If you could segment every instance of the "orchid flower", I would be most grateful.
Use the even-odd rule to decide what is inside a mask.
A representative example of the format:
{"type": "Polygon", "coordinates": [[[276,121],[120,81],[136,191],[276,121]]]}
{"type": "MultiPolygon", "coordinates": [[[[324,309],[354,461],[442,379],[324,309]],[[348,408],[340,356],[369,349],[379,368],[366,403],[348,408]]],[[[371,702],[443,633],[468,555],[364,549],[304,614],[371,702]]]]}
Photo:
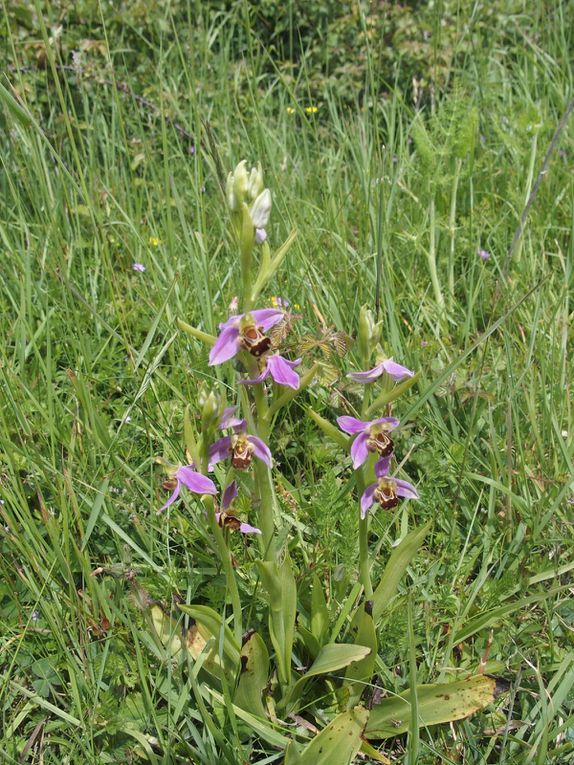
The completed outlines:
{"type": "Polygon", "coordinates": [[[409,482],[395,477],[389,476],[388,471],[389,469],[390,457],[379,459],[375,466],[375,473],[378,479],[375,483],[368,485],[362,495],[360,503],[361,507],[361,518],[364,519],[368,511],[375,502],[385,509],[390,509],[396,506],[399,502],[400,498],[409,499],[418,499],[418,494],[416,488],[409,482]]]}
{"type": "Polygon", "coordinates": [[[232,481],[225,489],[222,498],[221,507],[221,511],[215,513],[217,523],[223,528],[229,528],[233,530],[237,530],[245,534],[251,533],[262,534],[261,529],[242,522],[235,516],[228,514],[227,511],[238,493],[236,481],[232,481]]]}
{"type": "Polygon", "coordinates": [[[209,355],[209,365],[218,365],[234,357],[241,349],[245,349],[255,356],[260,356],[270,348],[271,341],[264,333],[283,319],[284,312],[276,309],[258,309],[246,314],[231,316],[227,321],[218,325],[221,331],[212,348],[209,355]]]}
{"type": "Polygon", "coordinates": [[[256,378],[240,380],[240,383],[247,384],[256,384],[261,382],[270,375],[275,382],[281,385],[290,387],[295,390],[299,389],[300,379],[297,373],[292,370],[301,363],[302,359],[298,359],[294,361],[288,360],[278,354],[271,354],[265,358],[265,366],[262,372],[256,378]]]}
{"type": "Polygon", "coordinates": [[[392,377],[397,382],[407,377],[412,377],[414,372],[396,362],[391,358],[383,361],[373,368],[369,370],[350,373],[348,375],[353,381],[363,383],[368,383],[377,379],[385,373],[392,377]]]}
{"type": "Polygon", "coordinates": [[[208,494],[213,495],[217,495],[217,489],[211,479],[197,472],[192,465],[186,465],[178,468],[172,476],[176,481],[176,487],[169,499],[157,512],[160,513],[172,504],[178,498],[182,485],[197,494],[202,495],[208,494]]]}
{"type": "Polygon", "coordinates": [[[342,416],[336,419],[341,430],[350,435],[358,434],[351,447],[351,454],[354,469],[358,468],[367,460],[369,453],[377,453],[382,457],[387,457],[393,452],[394,444],[388,433],[401,423],[398,419],[391,417],[385,417],[370,421],[364,421],[348,416],[342,416]]]}
{"type": "Polygon", "coordinates": [[[214,465],[223,460],[231,457],[233,467],[237,469],[245,469],[251,464],[253,455],[270,467],[272,463],[272,455],[267,445],[259,437],[246,434],[243,426],[242,432],[236,432],[232,435],[223,437],[212,444],[209,450],[209,464],[208,469],[212,470],[214,465]]]}

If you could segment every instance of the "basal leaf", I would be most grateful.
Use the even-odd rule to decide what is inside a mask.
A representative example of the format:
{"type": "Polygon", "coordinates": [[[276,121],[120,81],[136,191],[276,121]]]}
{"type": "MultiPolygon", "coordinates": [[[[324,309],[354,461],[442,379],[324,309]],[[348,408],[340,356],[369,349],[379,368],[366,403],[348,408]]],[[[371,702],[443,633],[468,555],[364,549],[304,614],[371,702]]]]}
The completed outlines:
{"type": "MultiPolygon", "coordinates": [[[[417,687],[418,721],[420,728],[458,720],[467,717],[491,704],[508,687],[505,682],[486,675],[478,675],[448,683],[421,685],[417,687]]],[[[365,732],[366,739],[382,739],[392,737],[410,730],[411,706],[410,702],[411,692],[407,691],[399,696],[385,698],[372,708],[365,732]]]]}

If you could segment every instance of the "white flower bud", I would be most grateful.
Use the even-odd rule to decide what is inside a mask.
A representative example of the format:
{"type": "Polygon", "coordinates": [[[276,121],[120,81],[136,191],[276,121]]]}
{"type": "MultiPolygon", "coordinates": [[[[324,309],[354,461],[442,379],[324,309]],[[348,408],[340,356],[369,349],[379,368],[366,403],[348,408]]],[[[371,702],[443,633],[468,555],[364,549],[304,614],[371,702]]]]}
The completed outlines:
{"type": "Polygon", "coordinates": [[[253,226],[257,229],[264,229],[267,225],[269,219],[272,203],[271,193],[269,189],[265,189],[256,199],[251,208],[250,215],[253,226]]]}

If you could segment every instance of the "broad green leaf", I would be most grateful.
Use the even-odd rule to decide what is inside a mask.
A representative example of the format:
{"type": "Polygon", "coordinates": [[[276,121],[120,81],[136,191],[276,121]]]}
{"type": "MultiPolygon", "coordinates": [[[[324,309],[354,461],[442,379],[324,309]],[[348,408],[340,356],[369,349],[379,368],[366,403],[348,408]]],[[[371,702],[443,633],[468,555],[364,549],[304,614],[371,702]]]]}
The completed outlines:
{"type": "MultiPolygon", "coordinates": [[[[278,731],[267,721],[253,715],[234,704],[231,705],[234,714],[248,725],[264,740],[280,749],[284,749],[290,744],[290,739],[283,735],[278,731]]],[[[223,695],[206,685],[203,688],[211,697],[224,707],[226,706],[226,700],[223,695]]]]}
{"type": "Polygon", "coordinates": [[[318,642],[322,644],[328,626],[329,618],[329,611],[327,605],[323,586],[317,575],[314,575],[313,580],[311,599],[311,632],[318,642]]]}
{"type": "Polygon", "coordinates": [[[290,558],[287,554],[281,564],[274,561],[257,561],[263,584],[267,594],[268,604],[270,609],[269,622],[270,637],[277,656],[277,665],[280,682],[286,685],[290,683],[292,652],[295,627],[296,613],[297,591],[290,558]]]}
{"type": "Polygon", "coordinates": [[[351,707],[358,703],[365,688],[373,676],[378,647],[376,631],[372,615],[365,608],[364,602],[356,611],[351,624],[350,635],[354,642],[370,649],[370,653],[361,660],[348,666],[345,675],[345,685],[350,685],[348,706],[351,707]]]}
{"type": "Polygon", "coordinates": [[[395,595],[400,581],[407,567],[416,554],[422,544],[431,525],[430,521],[423,526],[409,533],[392,553],[388,561],[380,581],[373,595],[373,621],[377,624],[385,608],[395,595]]]}
{"type": "Polygon", "coordinates": [[[363,733],[369,717],[369,711],[361,707],[356,708],[339,715],[306,746],[296,759],[288,761],[298,765],[349,765],[361,747],[363,733]]]}
{"type": "Polygon", "coordinates": [[[287,700],[287,705],[292,704],[300,695],[306,682],[313,677],[338,671],[350,665],[354,662],[359,662],[371,653],[371,649],[366,646],[352,644],[338,643],[331,643],[322,647],[317,657],[309,669],[303,676],[298,679],[289,692],[287,700]]]}
{"type": "MultiPolygon", "coordinates": [[[[507,687],[504,682],[486,675],[478,675],[448,683],[423,685],[417,686],[418,719],[419,727],[425,727],[465,718],[491,704],[507,687]]],[[[412,692],[408,691],[398,696],[386,698],[372,708],[365,732],[366,739],[382,739],[392,737],[408,731],[410,726],[411,709],[410,698],[412,692]]]]}
{"type": "Polygon", "coordinates": [[[165,613],[157,603],[150,606],[149,612],[154,629],[161,642],[171,656],[175,657],[180,653],[182,646],[181,632],[175,620],[165,613]]]}
{"type": "Polygon", "coordinates": [[[262,700],[262,692],[267,684],[269,673],[269,654],[264,641],[258,633],[254,633],[247,640],[241,650],[240,678],[234,698],[234,703],[246,711],[265,719],[266,713],[262,700]]]}
{"type": "Polygon", "coordinates": [[[302,624],[299,619],[297,626],[297,633],[305,648],[313,660],[316,658],[321,648],[321,646],[310,630],[302,624]]]}
{"type": "Polygon", "coordinates": [[[184,613],[192,617],[196,623],[200,634],[206,641],[214,637],[217,655],[222,654],[227,669],[235,669],[239,666],[240,658],[240,648],[231,631],[223,621],[220,615],[208,606],[200,605],[179,605],[179,609],[184,613]]]}

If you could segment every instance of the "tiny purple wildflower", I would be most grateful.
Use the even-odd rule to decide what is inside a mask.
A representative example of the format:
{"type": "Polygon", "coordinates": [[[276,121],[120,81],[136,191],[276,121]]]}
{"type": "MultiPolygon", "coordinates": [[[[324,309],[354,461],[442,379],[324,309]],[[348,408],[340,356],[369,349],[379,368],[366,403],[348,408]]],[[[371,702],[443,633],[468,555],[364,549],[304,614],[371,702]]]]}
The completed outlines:
{"type": "Polygon", "coordinates": [[[482,260],[486,260],[490,259],[491,256],[490,252],[487,251],[483,249],[479,249],[477,253],[478,257],[482,259],[482,260]]]}
{"type": "Polygon", "coordinates": [[[388,475],[390,458],[383,458],[376,463],[375,467],[375,471],[378,481],[367,486],[361,497],[361,518],[364,519],[368,511],[375,502],[385,509],[390,509],[396,506],[399,502],[399,498],[410,499],[418,499],[418,494],[416,489],[410,482],[388,475]]]}
{"type": "Polygon", "coordinates": [[[192,465],[180,466],[175,472],[173,476],[176,481],[176,485],[172,494],[166,503],[156,512],[160,513],[172,504],[178,498],[182,484],[194,493],[201,495],[209,494],[212,495],[217,495],[217,490],[212,480],[206,476],[196,471],[192,465]]]}
{"type": "Polygon", "coordinates": [[[354,382],[367,383],[372,382],[377,379],[382,375],[386,373],[397,382],[407,377],[412,377],[414,372],[396,362],[391,358],[385,360],[370,370],[361,371],[347,374],[354,382]]]}
{"type": "Polygon", "coordinates": [[[256,384],[262,382],[267,376],[271,375],[272,379],[280,385],[290,387],[295,390],[299,389],[300,379],[294,368],[300,364],[303,359],[298,359],[294,361],[288,360],[278,354],[271,354],[265,360],[265,366],[262,372],[256,378],[240,380],[244,384],[256,384]]]}
{"type": "Polygon", "coordinates": [[[218,325],[221,331],[209,354],[209,365],[218,365],[232,358],[243,348],[256,357],[269,350],[271,341],[264,333],[282,320],[284,315],[283,311],[274,309],[258,309],[246,314],[231,316],[227,321],[218,325]]]}
{"type": "Polygon", "coordinates": [[[358,469],[367,460],[369,453],[376,453],[383,458],[392,454],[394,447],[393,441],[387,433],[401,424],[398,419],[391,417],[385,417],[370,421],[364,421],[348,416],[342,416],[336,419],[340,429],[350,435],[358,434],[351,447],[351,455],[354,469],[358,469]]]}
{"type": "Polygon", "coordinates": [[[146,268],[144,264],[140,263],[134,262],[131,267],[133,268],[131,269],[137,272],[145,272],[146,268]]]}

